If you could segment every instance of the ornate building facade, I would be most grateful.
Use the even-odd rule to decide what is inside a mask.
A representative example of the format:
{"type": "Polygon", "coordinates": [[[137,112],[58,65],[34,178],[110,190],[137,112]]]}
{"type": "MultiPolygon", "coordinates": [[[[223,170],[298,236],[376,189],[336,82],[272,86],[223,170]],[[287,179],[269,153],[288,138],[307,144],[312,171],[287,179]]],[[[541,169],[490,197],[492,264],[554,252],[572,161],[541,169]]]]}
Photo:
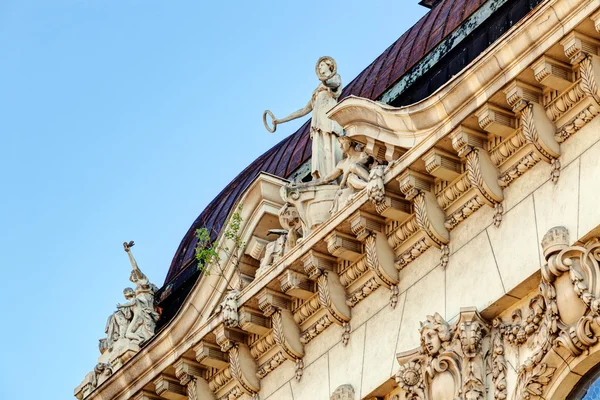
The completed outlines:
{"type": "Polygon", "coordinates": [[[271,132],[280,124],[312,112],[312,120],[255,161],[226,187],[194,222],[178,248],[162,288],[152,285],[131,256],[132,242],[123,244],[132,264],[131,280],[137,288],[124,290],[126,301],[109,317],[97,364],[74,391],[79,400],[241,400],[566,399],[591,399],[598,390],[600,370],[600,104],[600,0],[445,0],[420,2],[432,9],[344,88],[334,60],[324,56],[316,62],[317,86],[307,107],[278,120],[267,110],[262,118],[271,132]]]}

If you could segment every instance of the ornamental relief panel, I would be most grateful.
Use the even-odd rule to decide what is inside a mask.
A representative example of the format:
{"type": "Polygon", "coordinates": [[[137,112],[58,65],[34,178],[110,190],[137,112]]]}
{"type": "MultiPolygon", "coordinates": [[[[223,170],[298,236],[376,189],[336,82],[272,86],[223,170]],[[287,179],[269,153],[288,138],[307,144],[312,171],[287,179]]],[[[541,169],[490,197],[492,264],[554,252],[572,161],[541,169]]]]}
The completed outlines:
{"type": "Polygon", "coordinates": [[[513,311],[509,318],[503,316],[486,322],[474,308],[462,308],[456,322],[450,324],[437,313],[421,322],[419,348],[397,355],[400,367],[396,375],[396,381],[407,399],[514,399],[518,400],[546,398],[549,384],[559,377],[558,370],[568,368],[565,363],[587,355],[591,347],[596,345],[600,336],[600,238],[595,238],[584,245],[570,245],[569,232],[563,227],[555,227],[548,231],[541,242],[546,263],[541,267],[541,281],[536,294],[532,296],[526,305],[513,311]],[[507,362],[507,351],[513,355],[524,354],[513,366],[507,362]],[[515,368],[515,379],[508,382],[509,368],[515,368]]]}

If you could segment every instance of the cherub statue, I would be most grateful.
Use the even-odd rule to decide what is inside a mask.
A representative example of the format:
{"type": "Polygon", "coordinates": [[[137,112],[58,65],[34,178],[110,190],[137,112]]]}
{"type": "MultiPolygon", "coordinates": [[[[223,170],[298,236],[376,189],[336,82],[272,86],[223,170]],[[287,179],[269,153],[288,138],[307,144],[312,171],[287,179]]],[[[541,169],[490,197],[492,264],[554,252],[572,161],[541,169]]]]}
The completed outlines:
{"type": "Polygon", "coordinates": [[[336,105],[342,90],[341,78],[337,71],[337,65],[333,58],[324,55],[316,63],[316,73],[320,83],[314,91],[310,100],[305,107],[281,119],[276,119],[268,109],[263,115],[263,121],[267,130],[275,132],[277,125],[302,117],[312,112],[310,135],[312,142],[312,158],[311,173],[314,179],[322,178],[330,174],[342,157],[341,149],[335,137],[342,135],[343,130],[338,123],[328,118],[326,113],[336,105]],[[267,123],[267,115],[271,115],[273,127],[269,127],[267,123]]]}
{"type": "Polygon", "coordinates": [[[420,323],[420,333],[421,351],[428,356],[433,357],[437,356],[442,351],[452,338],[452,333],[449,326],[439,313],[435,313],[435,316],[427,316],[426,321],[420,323]]]}
{"type": "Polygon", "coordinates": [[[151,338],[154,334],[155,327],[158,320],[159,316],[154,307],[154,294],[158,289],[154,284],[150,283],[148,279],[139,268],[131,252],[131,248],[135,242],[128,243],[123,243],[124,249],[128,254],[132,267],[132,271],[130,277],[130,281],[136,284],[135,292],[135,298],[131,306],[133,315],[125,333],[125,337],[137,343],[142,344],[151,338]]]}
{"type": "Polygon", "coordinates": [[[348,200],[352,195],[368,186],[369,174],[368,166],[371,160],[370,156],[363,150],[363,145],[355,142],[347,136],[340,136],[338,140],[341,146],[343,152],[344,158],[338,162],[336,166],[331,173],[324,177],[305,183],[293,183],[292,186],[299,187],[317,186],[335,182],[341,177],[336,198],[333,203],[330,212],[332,213],[338,210],[344,200],[348,200]]]}

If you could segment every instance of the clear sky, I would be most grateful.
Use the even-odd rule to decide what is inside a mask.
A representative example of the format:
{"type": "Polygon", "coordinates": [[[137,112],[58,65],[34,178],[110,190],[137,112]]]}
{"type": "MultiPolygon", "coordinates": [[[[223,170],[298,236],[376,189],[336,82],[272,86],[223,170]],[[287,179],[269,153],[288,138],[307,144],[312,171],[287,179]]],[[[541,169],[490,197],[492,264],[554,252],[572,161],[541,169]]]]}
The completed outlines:
{"type": "Polygon", "coordinates": [[[130,266],[121,242],[135,240],[134,253],[142,270],[160,287],[182,236],[205,206],[251,161],[299,127],[304,120],[280,126],[272,136],[262,126],[261,113],[268,108],[280,117],[305,105],[317,83],[313,64],[322,55],[332,55],[346,84],[426,12],[417,0],[327,1],[232,1],[228,2],[135,0],[0,0],[0,270],[2,274],[0,339],[3,345],[0,373],[1,399],[71,399],[75,388],[96,363],[98,338],[103,337],[106,320],[122,300],[122,289],[127,286],[130,266]]]}

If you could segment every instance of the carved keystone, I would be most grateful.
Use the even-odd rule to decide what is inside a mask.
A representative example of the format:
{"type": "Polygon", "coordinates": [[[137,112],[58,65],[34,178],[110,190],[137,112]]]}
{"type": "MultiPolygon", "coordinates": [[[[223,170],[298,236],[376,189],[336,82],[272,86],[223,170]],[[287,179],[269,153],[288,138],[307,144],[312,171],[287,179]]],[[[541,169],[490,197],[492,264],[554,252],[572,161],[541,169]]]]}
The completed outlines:
{"type": "Polygon", "coordinates": [[[257,296],[258,300],[258,306],[264,313],[268,317],[272,316],[275,312],[281,309],[290,309],[291,305],[291,298],[287,295],[280,293],[268,288],[262,289],[257,296]]]}
{"type": "Polygon", "coordinates": [[[458,155],[463,158],[475,148],[481,148],[483,149],[487,140],[486,134],[480,132],[460,124],[450,135],[453,148],[457,151],[458,155]]]}
{"type": "Polygon", "coordinates": [[[578,64],[589,55],[597,56],[600,43],[598,40],[578,32],[573,31],[560,41],[560,43],[564,49],[565,54],[570,60],[571,64],[578,64]]]}
{"type": "Polygon", "coordinates": [[[327,243],[328,251],[334,256],[353,262],[357,261],[362,255],[361,243],[351,236],[338,231],[334,231],[324,238],[327,243]]]}
{"type": "Polygon", "coordinates": [[[368,235],[374,232],[383,232],[383,228],[385,223],[384,219],[375,215],[360,210],[353,214],[350,218],[351,229],[354,234],[360,242],[365,242],[364,241],[368,235]]]}
{"type": "Polygon", "coordinates": [[[543,93],[541,89],[518,80],[511,82],[505,91],[507,101],[515,113],[519,114],[529,103],[541,103],[540,99],[543,93]]]}
{"type": "Polygon", "coordinates": [[[514,114],[510,111],[487,102],[483,107],[479,109],[476,113],[480,127],[484,130],[495,135],[503,137],[511,135],[516,128],[516,120],[514,114]]]}
{"type": "Polygon", "coordinates": [[[171,400],[187,400],[187,392],[186,387],[182,385],[175,379],[164,374],[160,374],[158,378],[154,380],[155,389],[157,394],[162,397],[171,400]]]}
{"type": "Polygon", "coordinates": [[[264,335],[271,329],[271,325],[269,320],[265,317],[261,311],[245,306],[240,308],[239,313],[239,326],[242,330],[260,335],[264,335]]]}
{"type": "Polygon", "coordinates": [[[535,78],[538,82],[552,89],[562,92],[566,90],[573,82],[573,73],[570,65],[564,63],[547,56],[543,56],[532,65],[535,78]]]}
{"type": "Polygon", "coordinates": [[[413,200],[421,191],[431,192],[433,187],[433,179],[429,176],[411,170],[407,170],[397,178],[396,178],[399,183],[400,189],[405,196],[408,200],[413,200]]]}
{"type": "Polygon", "coordinates": [[[422,157],[425,163],[425,167],[428,173],[443,180],[451,182],[461,174],[461,163],[459,158],[449,153],[439,149],[433,148],[422,157]]]}
{"type": "Polygon", "coordinates": [[[290,296],[306,300],[312,297],[314,293],[314,283],[304,274],[288,269],[281,275],[279,279],[282,292],[290,296]]]}
{"type": "Polygon", "coordinates": [[[192,349],[196,352],[196,359],[199,363],[208,367],[219,369],[226,368],[229,364],[229,359],[228,354],[220,350],[219,346],[203,341],[202,341],[192,349]]]}
{"type": "Polygon", "coordinates": [[[306,273],[310,279],[316,279],[320,276],[323,271],[334,271],[335,266],[337,262],[336,258],[311,250],[305,255],[301,259],[306,273]]]}

